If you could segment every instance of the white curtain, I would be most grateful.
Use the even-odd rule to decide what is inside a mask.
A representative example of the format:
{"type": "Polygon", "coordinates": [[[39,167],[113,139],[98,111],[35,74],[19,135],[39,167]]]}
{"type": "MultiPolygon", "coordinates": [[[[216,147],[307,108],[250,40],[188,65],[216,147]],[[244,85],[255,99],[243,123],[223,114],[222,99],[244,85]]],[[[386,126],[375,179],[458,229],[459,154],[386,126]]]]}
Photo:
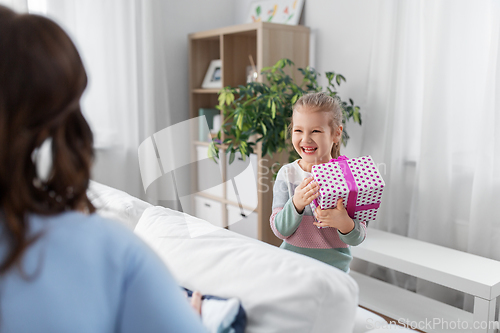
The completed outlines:
{"type": "Polygon", "coordinates": [[[11,9],[16,11],[17,12],[26,12],[28,11],[28,7],[27,0],[0,0],[0,4],[8,7],[11,9]]]}
{"type": "MultiPolygon", "coordinates": [[[[369,227],[380,229],[487,257],[500,260],[500,219],[496,211],[500,195],[500,131],[495,130],[500,128],[500,2],[494,0],[486,1],[459,0],[455,1],[437,0],[405,1],[381,0],[379,4],[378,29],[373,42],[366,108],[362,154],[371,154],[377,162],[384,163],[381,169],[387,184],[379,219],[369,227]]],[[[471,305],[463,295],[446,291],[432,284],[413,280],[403,275],[370,267],[368,272],[426,295],[432,294],[443,301],[469,309],[471,305]]]]}
{"type": "Polygon", "coordinates": [[[85,64],[89,81],[88,88],[82,99],[83,111],[92,128],[95,137],[96,159],[93,171],[93,179],[108,185],[115,187],[155,204],[162,200],[167,201],[172,208],[178,208],[175,189],[169,174],[145,193],[140,175],[137,149],[142,142],[158,131],[170,125],[170,112],[167,92],[166,53],[166,30],[162,16],[161,1],[113,0],[28,0],[29,11],[37,13],[45,14],[60,24],[74,40],[85,64]]]}

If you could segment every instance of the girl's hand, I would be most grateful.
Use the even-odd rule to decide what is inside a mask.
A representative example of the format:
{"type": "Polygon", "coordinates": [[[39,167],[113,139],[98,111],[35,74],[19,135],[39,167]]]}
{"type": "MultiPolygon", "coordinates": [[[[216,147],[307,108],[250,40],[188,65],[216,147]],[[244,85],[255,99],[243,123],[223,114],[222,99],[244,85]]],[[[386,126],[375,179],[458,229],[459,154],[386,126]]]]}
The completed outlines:
{"type": "Polygon", "coordinates": [[[349,216],[343,204],[343,199],[339,198],[337,202],[337,206],[335,208],[323,210],[319,207],[317,207],[314,213],[316,218],[319,222],[313,222],[313,224],[319,227],[333,227],[338,229],[342,234],[346,234],[353,230],[355,226],[354,222],[349,216]]]}
{"type": "Polygon", "coordinates": [[[315,199],[319,196],[319,185],[317,182],[313,182],[314,178],[312,177],[306,177],[299,185],[295,190],[295,192],[292,198],[292,201],[298,213],[300,214],[304,211],[305,207],[311,203],[315,199]]]}

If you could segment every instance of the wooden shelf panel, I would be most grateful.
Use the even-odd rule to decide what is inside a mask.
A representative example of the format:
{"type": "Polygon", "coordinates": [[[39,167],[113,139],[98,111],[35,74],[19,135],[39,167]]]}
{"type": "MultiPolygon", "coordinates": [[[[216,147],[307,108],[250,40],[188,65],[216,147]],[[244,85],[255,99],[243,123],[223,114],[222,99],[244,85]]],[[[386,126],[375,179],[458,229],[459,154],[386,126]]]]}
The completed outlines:
{"type": "MultiPolygon", "coordinates": [[[[238,202],[231,201],[226,199],[208,194],[201,192],[200,192],[196,194],[198,195],[224,204],[226,204],[238,207],[240,206],[238,202]]],[[[245,205],[241,205],[242,208],[246,210],[253,211],[257,209],[254,207],[250,207],[245,205]]]]}
{"type": "Polygon", "coordinates": [[[310,29],[307,27],[300,25],[295,26],[275,23],[265,22],[257,22],[253,23],[250,23],[226,27],[199,32],[189,34],[189,38],[194,39],[212,39],[217,38],[222,35],[229,34],[249,32],[257,30],[268,29],[274,29],[291,31],[296,32],[300,32],[309,33],[310,29]]]}
{"type": "MultiPolygon", "coordinates": [[[[210,144],[210,142],[200,141],[195,141],[194,144],[196,145],[205,146],[209,146],[210,144]]],[[[216,145],[219,149],[226,150],[228,147],[228,145],[222,144],[216,144],[216,145]]]]}
{"type": "Polygon", "coordinates": [[[196,89],[192,89],[192,92],[196,94],[218,94],[218,93],[220,90],[220,88],[212,88],[208,89],[204,88],[194,88],[196,89]]]}

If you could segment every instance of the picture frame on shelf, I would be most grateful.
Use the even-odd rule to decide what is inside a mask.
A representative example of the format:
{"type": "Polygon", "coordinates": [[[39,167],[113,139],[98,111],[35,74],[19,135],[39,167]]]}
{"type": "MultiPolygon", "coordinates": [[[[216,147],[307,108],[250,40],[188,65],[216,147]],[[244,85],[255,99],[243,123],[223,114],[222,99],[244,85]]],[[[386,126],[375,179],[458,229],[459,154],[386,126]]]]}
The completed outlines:
{"type": "Polygon", "coordinates": [[[217,60],[212,60],[209,65],[208,69],[206,73],[202,84],[202,88],[222,88],[222,63],[220,59],[215,59],[217,60]]]}

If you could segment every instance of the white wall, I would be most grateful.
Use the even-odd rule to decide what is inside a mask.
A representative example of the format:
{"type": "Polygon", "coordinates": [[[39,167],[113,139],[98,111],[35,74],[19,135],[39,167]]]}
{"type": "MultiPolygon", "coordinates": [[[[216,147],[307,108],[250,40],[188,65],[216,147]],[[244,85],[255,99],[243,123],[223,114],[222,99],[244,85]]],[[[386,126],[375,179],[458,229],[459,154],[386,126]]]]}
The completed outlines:
{"type": "MultiPolygon", "coordinates": [[[[152,4],[155,10],[153,25],[155,29],[165,29],[164,33],[155,32],[161,37],[154,39],[162,41],[166,54],[162,59],[155,59],[154,64],[164,63],[166,67],[166,78],[156,77],[155,82],[166,80],[168,89],[162,91],[160,85],[153,85],[155,102],[149,105],[165,105],[160,101],[166,98],[168,105],[165,109],[156,110],[155,120],[157,120],[151,133],[140,133],[139,143],[156,132],[189,118],[189,104],[188,95],[189,91],[188,72],[188,34],[199,31],[213,29],[234,24],[234,2],[230,0],[214,0],[210,1],[188,0],[179,1],[159,0],[154,0],[152,4]]],[[[142,188],[138,166],[123,168],[116,161],[123,161],[123,154],[133,154],[130,160],[135,160],[138,146],[134,151],[126,151],[114,149],[101,149],[96,151],[96,159],[92,173],[95,180],[125,191],[137,197],[146,198],[142,188]]],[[[148,192],[155,193],[163,193],[162,189],[170,189],[174,186],[171,177],[163,177],[152,185],[148,192]]],[[[155,194],[163,205],[170,207],[176,207],[171,195],[155,194]]],[[[144,110],[144,119],[147,119],[146,113],[154,110],[144,110]]],[[[158,57],[162,55],[158,52],[154,55],[158,57]]],[[[165,75],[159,70],[157,75],[165,75]]]]}
{"type": "MultiPolygon", "coordinates": [[[[369,117],[369,108],[366,104],[370,53],[375,29],[377,22],[377,9],[379,5],[379,1],[359,0],[305,0],[301,23],[311,29],[311,55],[310,64],[321,73],[328,71],[333,71],[344,75],[347,80],[338,91],[343,99],[352,98],[361,109],[362,117],[369,117]]],[[[348,156],[359,156],[361,149],[362,130],[359,125],[347,123],[347,129],[351,139],[347,147],[342,149],[342,153],[348,156]]],[[[245,23],[249,7],[253,0],[236,0],[235,11],[235,24],[245,23]]],[[[322,74],[322,85],[326,84],[326,79],[322,74]]]]}
{"type": "Polygon", "coordinates": [[[188,93],[189,89],[188,74],[188,34],[195,32],[233,25],[234,23],[234,12],[235,2],[232,0],[214,0],[208,1],[192,0],[174,1],[162,0],[160,9],[164,14],[165,25],[169,32],[165,41],[170,51],[167,59],[168,89],[170,104],[171,119],[172,123],[177,123],[188,118],[188,93]]]}

